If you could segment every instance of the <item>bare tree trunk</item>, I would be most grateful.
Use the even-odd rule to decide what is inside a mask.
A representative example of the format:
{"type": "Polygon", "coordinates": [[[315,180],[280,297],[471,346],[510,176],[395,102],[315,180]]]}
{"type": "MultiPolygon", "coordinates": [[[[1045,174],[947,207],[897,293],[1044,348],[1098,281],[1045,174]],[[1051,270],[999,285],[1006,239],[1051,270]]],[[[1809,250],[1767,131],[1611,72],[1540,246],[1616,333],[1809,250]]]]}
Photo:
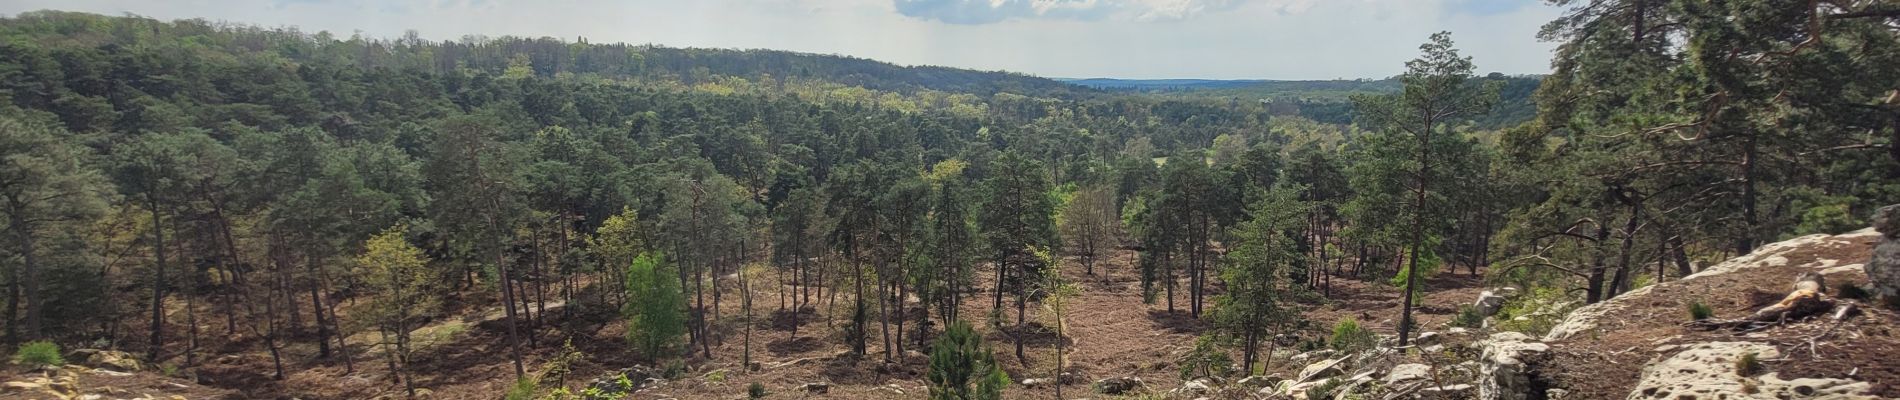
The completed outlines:
{"type": "Polygon", "coordinates": [[[152,220],[152,227],[154,238],[153,245],[155,256],[154,278],[152,284],[152,300],[150,338],[150,345],[146,359],[155,363],[159,361],[163,345],[163,307],[164,300],[166,259],[165,244],[158,200],[148,192],[147,197],[152,220]]]}

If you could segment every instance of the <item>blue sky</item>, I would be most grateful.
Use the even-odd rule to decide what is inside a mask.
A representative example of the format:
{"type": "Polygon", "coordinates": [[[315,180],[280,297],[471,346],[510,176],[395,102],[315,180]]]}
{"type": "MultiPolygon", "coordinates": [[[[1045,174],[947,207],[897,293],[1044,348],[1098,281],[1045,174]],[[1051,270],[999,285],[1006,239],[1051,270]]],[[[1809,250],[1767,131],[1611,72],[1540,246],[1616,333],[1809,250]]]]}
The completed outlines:
{"type": "Polygon", "coordinates": [[[393,38],[412,28],[428,39],[455,39],[466,35],[584,37],[590,41],[729,48],[764,48],[849,55],[911,65],[923,64],[1019,72],[1052,77],[1283,79],[1379,78],[1396,74],[1431,32],[1450,30],[1466,55],[1474,56],[1481,72],[1547,73],[1551,45],[1534,38],[1539,27],[1560,13],[1538,0],[539,0],[11,0],[0,4],[0,14],[52,8],[117,15],[130,13],[164,19],[193,18],[330,32],[343,38],[353,34],[393,38]]]}

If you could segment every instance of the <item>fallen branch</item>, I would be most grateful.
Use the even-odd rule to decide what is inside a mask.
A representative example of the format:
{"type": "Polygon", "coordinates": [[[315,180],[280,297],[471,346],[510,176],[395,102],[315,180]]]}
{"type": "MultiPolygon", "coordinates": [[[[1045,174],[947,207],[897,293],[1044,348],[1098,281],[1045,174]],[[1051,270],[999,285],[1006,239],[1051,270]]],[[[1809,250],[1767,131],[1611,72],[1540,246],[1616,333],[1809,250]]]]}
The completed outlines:
{"type": "Polygon", "coordinates": [[[1744,333],[1762,330],[1783,324],[1792,320],[1799,320],[1834,309],[1836,302],[1823,293],[1825,286],[1822,276],[1817,273],[1803,273],[1794,284],[1794,290],[1777,303],[1758,310],[1750,317],[1745,319],[1707,319],[1692,321],[1683,324],[1685,327],[1704,330],[1727,329],[1744,333]]]}
{"type": "Polygon", "coordinates": [[[1838,308],[1831,318],[1832,322],[1826,330],[1806,340],[1811,356],[1815,359],[1819,359],[1817,348],[1817,342],[1828,336],[1848,319],[1857,314],[1859,310],[1857,304],[1849,302],[1843,306],[1838,308]]]}

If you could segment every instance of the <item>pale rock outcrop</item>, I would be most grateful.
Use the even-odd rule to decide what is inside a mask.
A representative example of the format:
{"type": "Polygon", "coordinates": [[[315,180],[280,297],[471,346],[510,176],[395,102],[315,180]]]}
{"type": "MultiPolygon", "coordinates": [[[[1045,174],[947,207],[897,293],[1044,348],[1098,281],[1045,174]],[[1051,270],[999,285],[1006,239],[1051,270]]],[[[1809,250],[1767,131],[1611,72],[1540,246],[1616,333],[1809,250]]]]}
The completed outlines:
{"type": "Polygon", "coordinates": [[[1342,364],[1347,358],[1340,358],[1322,361],[1309,365],[1302,370],[1295,381],[1302,383],[1325,379],[1341,375],[1345,372],[1342,368],[1342,364]]]}
{"type": "Polygon", "coordinates": [[[1502,332],[1493,335],[1482,343],[1478,388],[1478,398],[1486,400],[1524,400],[1528,398],[1527,394],[1538,389],[1532,366],[1528,363],[1550,350],[1548,345],[1521,333],[1515,332],[1502,332]]]}
{"type": "MultiPolygon", "coordinates": [[[[1787,265],[1791,261],[1784,256],[1791,251],[1818,246],[1831,241],[1850,241],[1878,235],[1873,229],[1869,228],[1845,234],[1832,236],[1823,234],[1809,235],[1762,246],[1748,254],[1725,261],[1678,280],[1637,288],[1605,301],[1578,308],[1560,322],[1545,335],[1543,340],[1553,342],[1572,338],[1596,328],[1599,320],[1621,312],[1642,301],[1653,288],[1663,285],[1695,285],[1697,279],[1752,269],[1787,265]]],[[[1822,259],[1812,266],[1815,271],[1832,271],[1840,264],[1840,260],[1828,260],[1822,259]]]]}
{"type": "Polygon", "coordinates": [[[96,368],[122,372],[135,372],[142,369],[142,365],[135,355],[122,351],[91,349],[82,349],[71,352],[71,359],[82,360],[81,364],[96,368]]]}
{"type": "MultiPolygon", "coordinates": [[[[1757,360],[1777,359],[1780,355],[1775,346],[1751,342],[1710,342],[1689,345],[1673,355],[1645,366],[1636,389],[1629,394],[1628,399],[1685,399],[1689,398],[1768,399],[1822,398],[1835,399],[1875,399],[1862,394],[1870,389],[1869,383],[1848,380],[1807,378],[1790,380],[1781,379],[1775,374],[1760,376],[1744,376],[1737,371],[1737,360],[1753,352],[1757,360]]],[[[1661,353],[1677,350],[1676,346],[1666,346],[1656,350],[1661,353]]]]}
{"type": "Polygon", "coordinates": [[[1410,363],[1412,364],[1401,364],[1393,367],[1387,374],[1383,380],[1388,385],[1416,380],[1430,379],[1431,367],[1423,364],[1410,363]]]}

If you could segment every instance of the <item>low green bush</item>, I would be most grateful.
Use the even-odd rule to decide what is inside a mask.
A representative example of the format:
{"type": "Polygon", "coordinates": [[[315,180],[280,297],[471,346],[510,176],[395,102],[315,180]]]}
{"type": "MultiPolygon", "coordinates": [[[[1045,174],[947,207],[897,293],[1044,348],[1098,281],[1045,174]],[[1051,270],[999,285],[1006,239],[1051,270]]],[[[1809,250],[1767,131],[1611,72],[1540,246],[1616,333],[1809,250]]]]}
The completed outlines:
{"type": "Polygon", "coordinates": [[[1713,317],[1714,313],[1712,308],[1698,300],[1690,303],[1687,307],[1692,320],[1696,321],[1705,320],[1713,317]]]}
{"type": "Polygon", "coordinates": [[[65,362],[61,355],[61,350],[58,345],[49,341],[33,341],[21,345],[13,358],[15,362],[32,369],[63,366],[65,362]]]}
{"type": "Polygon", "coordinates": [[[1374,333],[1362,327],[1355,319],[1348,317],[1340,320],[1335,324],[1330,342],[1332,348],[1343,352],[1359,350],[1369,348],[1376,344],[1377,339],[1374,333]]]}

